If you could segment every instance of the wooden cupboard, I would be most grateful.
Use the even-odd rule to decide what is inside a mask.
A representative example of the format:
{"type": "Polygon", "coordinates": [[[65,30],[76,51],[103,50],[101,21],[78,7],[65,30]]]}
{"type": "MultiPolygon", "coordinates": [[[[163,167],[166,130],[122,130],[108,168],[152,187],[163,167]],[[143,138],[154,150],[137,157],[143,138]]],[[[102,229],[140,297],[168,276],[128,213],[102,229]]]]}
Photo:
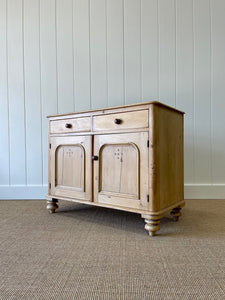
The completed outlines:
{"type": "Polygon", "coordinates": [[[58,207],[58,199],[123,210],[138,213],[144,218],[146,223],[145,228],[152,236],[160,229],[159,224],[161,219],[167,211],[170,211],[173,218],[176,222],[181,214],[180,210],[184,206],[183,189],[183,112],[158,102],[149,102],[123,106],[59,115],[49,116],[49,186],[47,198],[47,209],[53,214],[58,207]]]}

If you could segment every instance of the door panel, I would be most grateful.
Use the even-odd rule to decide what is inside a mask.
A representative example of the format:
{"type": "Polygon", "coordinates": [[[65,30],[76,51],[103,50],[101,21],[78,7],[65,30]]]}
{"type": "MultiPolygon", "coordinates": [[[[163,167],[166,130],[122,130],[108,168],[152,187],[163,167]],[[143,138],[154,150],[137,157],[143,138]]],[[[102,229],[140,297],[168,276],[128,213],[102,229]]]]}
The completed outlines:
{"type": "Polygon", "coordinates": [[[85,149],[81,145],[77,144],[78,145],[61,145],[56,148],[55,155],[56,172],[55,173],[55,185],[58,189],[58,187],[68,187],[76,189],[84,192],[85,180],[84,176],[85,156],[85,149]]]}
{"type": "Polygon", "coordinates": [[[103,145],[100,152],[101,162],[101,167],[99,171],[100,187],[99,192],[105,192],[120,193],[126,195],[132,195],[135,199],[139,199],[139,188],[138,190],[139,182],[139,166],[140,162],[139,151],[135,145],[131,143],[125,144],[121,144],[119,143],[114,145],[110,144],[103,145]],[[129,172],[126,171],[129,169],[129,172]]]}
{"type": "Polygon", "coordinates": [[[148,150],[147,146],[148,134],[147,132],[139,132],[137,133],[131,133],[111,135],[100,135],[94,137],[94,154],[98,156],[99,160],[94,162],[94,202],[104,203],[126,207],[138,208],[143,209],[147,209],[148,181],[148,150]]]}
{"type": "Polygon", "coordinates": [[[91,136],[70,136],[68,137],[51,137],[51,149],[50,153],[51,165],[51,194],[60,196],[71,197],[91,201],[91,182],[92,178],[91,159],[91,136]]]}

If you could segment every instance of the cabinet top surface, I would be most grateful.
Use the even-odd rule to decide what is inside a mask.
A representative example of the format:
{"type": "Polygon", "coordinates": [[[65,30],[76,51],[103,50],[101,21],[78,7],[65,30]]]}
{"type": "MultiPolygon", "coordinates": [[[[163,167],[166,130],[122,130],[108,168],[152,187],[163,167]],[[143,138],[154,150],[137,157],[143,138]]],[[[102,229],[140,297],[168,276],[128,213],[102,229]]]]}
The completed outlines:
{"type": "Polygon", "coordinates": [[[129,107],[133,108],[137,106],[141,106],[154,105],[160,106],[174,110],[178,112],[184,114],[184,112],[173,107],[169,106],[157,101],[148,101],[150,102],[145,102],[130,104],[120,106],[116,106],[104,108],[95,109],[91,110],[80,111],[68,113],[59,114],[51,115],[47,116],[47,118],[51,118],[61,116],[66,116],[79,114],[86,113],[91,113],[103,111],[118,109],[129,108],[129,107]]]}

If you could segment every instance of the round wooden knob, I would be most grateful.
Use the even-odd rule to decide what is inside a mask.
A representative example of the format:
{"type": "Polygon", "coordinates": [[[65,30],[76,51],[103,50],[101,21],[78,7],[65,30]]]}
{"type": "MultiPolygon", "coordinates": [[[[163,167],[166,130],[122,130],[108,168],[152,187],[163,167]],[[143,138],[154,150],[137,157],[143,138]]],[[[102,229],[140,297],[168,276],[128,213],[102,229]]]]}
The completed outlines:
{"type": "Polygon", "coordinates": [[[121,125],[122,121],[121,119],[116,119],[115,118],[114,123],[119,125],[120,123],[121,125]]]}
{"type": "Polygon", "coordinates": [[[72,128],[72,124],[68,123],[66,123],[65,126],[67,128],[72,128]]]}

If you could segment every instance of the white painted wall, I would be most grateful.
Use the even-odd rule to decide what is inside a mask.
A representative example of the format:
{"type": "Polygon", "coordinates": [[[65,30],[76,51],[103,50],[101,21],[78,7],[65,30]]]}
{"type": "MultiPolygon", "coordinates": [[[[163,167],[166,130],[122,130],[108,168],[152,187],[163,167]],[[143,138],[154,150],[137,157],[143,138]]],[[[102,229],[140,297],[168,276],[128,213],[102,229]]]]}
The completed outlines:
{"type": "Polygon", "coordinates": [[[185,111],[185,198],[225,198],[225,8],[225,0],[0,0],[0,181],[0,199],[37,198],[44,198],[47,188],[47,124],[46,115],[146,101],[157,100],[185,111]]]}

